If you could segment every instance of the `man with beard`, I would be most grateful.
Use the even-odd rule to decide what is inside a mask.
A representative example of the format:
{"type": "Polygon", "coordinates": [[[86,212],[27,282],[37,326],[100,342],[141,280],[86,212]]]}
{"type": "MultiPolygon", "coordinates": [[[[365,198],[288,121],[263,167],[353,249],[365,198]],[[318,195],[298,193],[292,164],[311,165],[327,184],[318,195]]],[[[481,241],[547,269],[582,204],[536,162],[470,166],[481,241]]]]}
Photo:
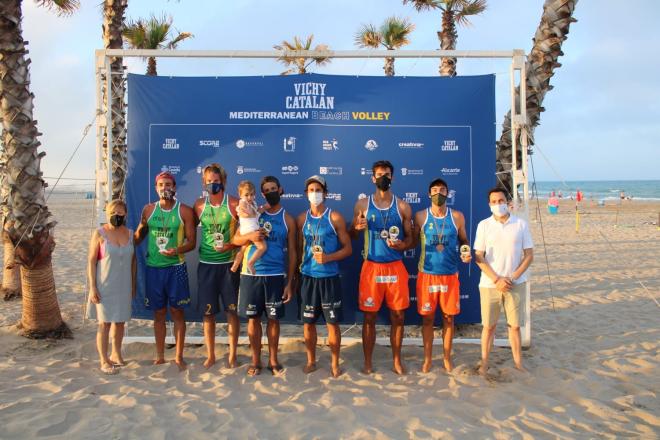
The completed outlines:
{"type": "Polygon", "coordinates": [[[350,231],[351,237],[355,239],[361,231],[364,235],[363,263],[360,276],[359,289],[359,309],[364,312],[364,318],[362,334],[364,358],[364,374],[373,373],[372,357],[376,336],[376,323],[377,313],[384,299],[390,311],[390,336],[393,358],[393,371],[397,374],[404,374],[405,370],[401,358],[401,349],[404,327],[404,313],[409,304],[408,274],[402,262],[403,251],[409,248],[412,243],[411,222],[412,213],[409,204],[394,195],[390,188],[393,179],[394,169],[390,161],[383,160],[374,163],[372,167],[372,182],[377,187],[374,194],[357,202],[354,208],[354,215],[350,231]]]}
{"type": "Polygon", "coordinates": [[[168,172],[162,172],[155,177],[155,189],[159,197],[159,201],[146,205],[143,209],[140,223],[135,233],[135,242],[137,246],[147,235],[146,280],[145,308],[154,311],[154,330],[157,354],[154,365],[165,363],[164,357],[167,305],[173,321],[176,344],[175,362],[181,371],[187,367],[183,357],[186,327],[183,310],[190,304],[190,296],[187,271],[183,255],[194,248],[196,243],[194,215],[191,208],[181,203],[175,198],[176,190],[176,182],[174,176],[168,172]]]}

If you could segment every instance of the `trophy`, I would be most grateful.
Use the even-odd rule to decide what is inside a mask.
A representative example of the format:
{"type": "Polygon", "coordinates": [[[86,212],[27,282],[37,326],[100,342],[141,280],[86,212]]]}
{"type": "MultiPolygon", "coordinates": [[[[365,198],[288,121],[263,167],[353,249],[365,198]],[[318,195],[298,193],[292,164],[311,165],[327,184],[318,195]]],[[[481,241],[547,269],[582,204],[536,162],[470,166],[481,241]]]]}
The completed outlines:
{"type": "Polygon", "coordinates": [[[470,246],[466,244],[460,246],[460,252],[461,256],[465,255],[469,255],[471,251],[470,246]]]}
{"type": "Polygon", "coordinates": [[[323,249],[321,245],[320,245],[317,244],[312,246],[312,253],[323,253],[323,249]]]}
{"type": "Polygon", "coordinates": [[[389,234],[387,230],[385,229],[384,229],[380,231],[380,237],[385,240],[387,240],[389,238],[389,234]]]}
{"type": "Polygon", "coordinates": [[[393,242],[397,241],[398,240],[398,236],[400,232],[399,228],[396,226],[394,225],[389,228],[389,239],[393,242]]]}
{"type": "Polygon", "coordinates": [[[167,237],[162,235],[157,237],[156,238],[156,243],[159,250],[159,252],[164,252],[169,241],[167,237]]]}
{"type": "Polygon", "coordinates": [[[272,225],[271,223],[266,221],[263,225],[263,229],[265,230],[266,234],[267,235],[269,235],[271,233],[272,229],[272,225]]]}
{"type": "Polygon", "coordinates": [[[214,246],[215,247],[217,247],[222,248],[224,245],[224,236],[221,232],[217,232],[213,234],[214,246]]]}

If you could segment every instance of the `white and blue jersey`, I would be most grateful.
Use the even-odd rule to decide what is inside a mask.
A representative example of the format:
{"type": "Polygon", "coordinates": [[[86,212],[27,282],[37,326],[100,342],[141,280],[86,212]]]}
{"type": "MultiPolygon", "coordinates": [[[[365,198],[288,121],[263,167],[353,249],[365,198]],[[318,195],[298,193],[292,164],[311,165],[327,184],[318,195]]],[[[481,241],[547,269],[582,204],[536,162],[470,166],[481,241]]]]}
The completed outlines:
{"type": "Polygon", "coordinates": [[[391,205],[387,208],[381,209],[376,206],[373,201],[372,196],[369,196],[367,214],[366,212],[367,226],[364,231],[364,248],[363,255],[366,260],[379,263],[385,263],[402,260],[403,256],[402,252],[393,249],[388,246],[386,240],[395,237],[400,240],[404,239],[403,225],[402,218],[398,209],[397,198],[393,195],[391,205]]]}
{"type": "Polygon", "coordinates": [[[426,218],[420,232],[421,254],[418,265],[418,271],[435,275],[452,275],[458,272],[459,250],[458,230],[454,222],[451,209],[447,208],[447,211],[444,217],[434,217],[429,207],[426,212],[426,218]],[[439,244],[442,244],[442,250],[437,249],[439,244]]]}
{"type": "Polygon", "coordinates": [[[308,276],[316,278],[323,278],[339,275],[339,265],[337,261],[321,264],[317,263],[313,256],[314,250],[314,246],[320,246],[324,254],[330,254],[339,250],[340,245],[337,233],[330,219],[331,209],[327,208],[321,216],[317,217],[313,216],[308,209],[302,231],[303,237],[303,253],[300,268],[301,273],[308,276]]]}
{"type": "MultiPolygon", "coordinates": [[[[285,275],[288,262],[287,251],[287,242],[288,228],[285,219],[285,211],[283,207],[280,210],[272,214],[263,211],[259,218],[259,226],[268,232],[264,238],[267,245],[267,251],[255,263],[255,276],[264,276],[285,275]]],[[[250,275],[247,270],[247,263],[249,259],[256,250],[254,244],[250,243],[244,255],[242,267],[242,275],[250,275]]]]}

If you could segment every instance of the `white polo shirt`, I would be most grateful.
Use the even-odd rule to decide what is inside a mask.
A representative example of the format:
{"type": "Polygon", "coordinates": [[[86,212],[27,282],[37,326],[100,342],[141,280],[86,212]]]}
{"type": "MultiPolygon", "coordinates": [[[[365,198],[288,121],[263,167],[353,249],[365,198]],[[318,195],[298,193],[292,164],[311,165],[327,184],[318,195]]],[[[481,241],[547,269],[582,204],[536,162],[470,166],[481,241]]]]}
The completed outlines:
{"type": "MultiPolygon", "coordinates": [[[[485,259],[499,277],[511,277],[520,264],[523,258],[523,249],[532,249],[533,245],[531,234],[526,221],[511,214],[505,223],[498,222],[493,215],[481,221],[478,225],[473,246],[474,250],[485,252],[485,259]]],[[[495,288],[495,283],[482,271],[479,287],[495,288]]],[[[526,281],[528,275],[526,270],[513,284],[519,284],[526,281]]]]}

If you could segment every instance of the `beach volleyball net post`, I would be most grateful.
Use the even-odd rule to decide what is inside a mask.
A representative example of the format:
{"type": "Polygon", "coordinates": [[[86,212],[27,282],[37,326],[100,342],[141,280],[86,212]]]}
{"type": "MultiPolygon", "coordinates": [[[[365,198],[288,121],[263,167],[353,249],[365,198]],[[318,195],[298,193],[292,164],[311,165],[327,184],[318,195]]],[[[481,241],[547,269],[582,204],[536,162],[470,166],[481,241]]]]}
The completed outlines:
{"type": "MultiPolygon", "coordinates": [[[[380,59],[387,58],[438,59],[443,57],[487,59],[510,59],[509,78],[510,107],[511,111],[512,161],[511,168],[513,187],[513,200],[516,214],[529,220],[529,185],[527,167],[527,121],[525,83],[525,54],[523,50],[497,51],[457,50],[453,51],[435,50],[408,50],[278,51],[220,50],[134,50],[109,49],[95,51],[96,105],[96,212],[98,224],[103,223],[105,204],[112,199],[113,189],[112,169],[117,166],[125,168],[126,164],[114,164],[112,154],[114,143],[112,128],[119,115],[114,114],[110,104],[120,91],[126,92],[126,87],[117,88],[118,81],[113,83],[112,78],[121,77],[121,84],[126,85],[125,69],[119,72],[113,71],[112,60],[116,57],[128,57],[238,59],[277,59],[292,57],[343,59],[380,59]],[[518,160],[516,152],[520,148],[522,152],[522,160],[518,160]],[[518,145],[519,138],[522,145],[518,145]]],[[[530,298],[531,282],[528,282],[524,309],[525,321],[521,331],[523,347],[531,346],[531,314],[530,298]]],[[[124,342],[152,342],[154,337],[126,337],[124,342]]],[[[479,338],[455,338],[456,343],[480,344],[479,338]]],[[[404,345],[421,345],[422,338],[404,338],[404,345]]],[[[509,346],[508,339],[497,339],[493,342],[498,346],[509,346]]],[[[186,341],[192,343],[203,343],[203,337],[188,337],[186,341]]],[[[376,338],[379,344],[389,344],[389,338],[376,338]]],[[[343,338],[343,342],[348,344],[359,338],[343,338]]],[[[169,335],[167,343],[173,342],[173,336],[169,335]]],[[[125,96],[121,96],[122,105],[127,101],[125,96]]],[[[443,340],[436,339],[434,343],[441,345],[443,340]]],[[[217,342],[226,342],[226,338],[218,338],[217,342]]],[[[240,342],[244,343],[246,339],[241,337],[240,342]]]]}

